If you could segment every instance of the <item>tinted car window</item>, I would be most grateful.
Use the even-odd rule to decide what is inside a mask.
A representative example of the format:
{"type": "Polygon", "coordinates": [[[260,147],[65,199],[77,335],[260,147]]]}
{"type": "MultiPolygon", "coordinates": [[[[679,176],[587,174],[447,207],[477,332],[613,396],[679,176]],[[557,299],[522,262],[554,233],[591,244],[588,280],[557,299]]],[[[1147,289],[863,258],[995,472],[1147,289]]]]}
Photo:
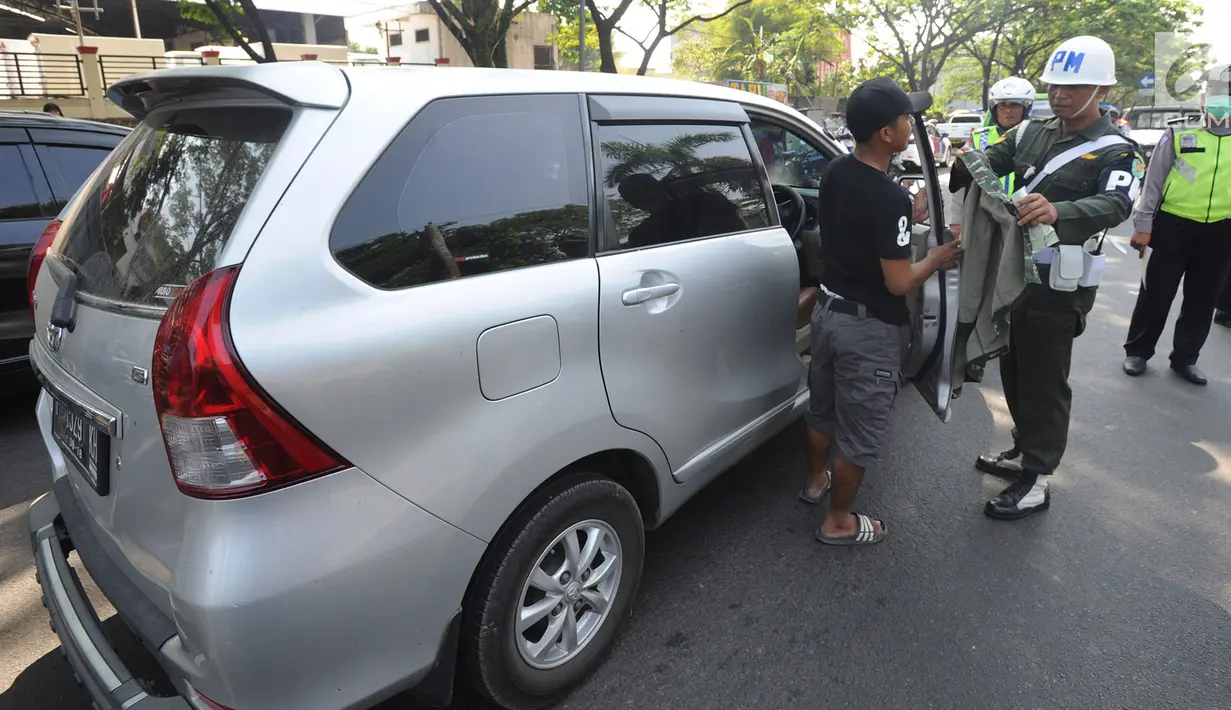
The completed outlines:
{"type": "Polygon", "coordinates": [[[0,220],[37,218],[43,215],[43,209],[35,192],[34,181],[44,179],[37,167],[26,160],[18,145],[0,145],[0,220]]]}
{"type": "Polygon", "coordinates": [[[84,194],[73,206],[51,251],[78,269],[78,291],[109,299],[144,305],[167,305],[180,288],[213,268],[217,256],[229,238],[251,194],[267,166],[290,119],[290,111],[271,108],[210,107],[181,110],[147,119],[112,153],[84,194]]]}
{"type": "Polygon", "coordinates": [[[764,187],[753,162],[749,146],[739,128],[716,125],[604,125],[596,128],[601,154],[600,174],[620,247],[646,247],[697,238],[764,228],[770,225],[764,187]]]}
{"type": "Polygon", "coordinates": [[[589,256],[589,207],[580,106],[576,95],[555,96],[517,96],[450,99],[433,102],[406,127],[348,199],[331,232],[330,247],[338,262],[357,277],[379,288],[396,289],[589,256]]]}
{"type": "Polygon", "coordinates": [[[56,200],[62,204],[67,201],[86,180],[94,170],[111,153],[108,149],[96,147],[50,145],[52,146],[38,146],[39,154],[50,180],[56,200]]]}
{"type": "Polygon", "coordinates": [[[776,125],[755,119],[751,125],[754,140],[769,174],[771,183],[806,188],[816,188],[828,162],[828,157],[794,133],[776,125]]]}

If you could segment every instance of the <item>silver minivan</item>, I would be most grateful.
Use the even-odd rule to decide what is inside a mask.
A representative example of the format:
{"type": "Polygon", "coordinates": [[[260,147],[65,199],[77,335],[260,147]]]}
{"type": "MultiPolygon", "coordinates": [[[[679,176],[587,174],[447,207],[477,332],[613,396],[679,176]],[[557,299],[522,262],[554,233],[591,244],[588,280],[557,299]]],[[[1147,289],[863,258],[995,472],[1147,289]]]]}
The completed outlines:
{"type": "MultiPolygon", "coordinates": [[[[796,330],[803,246],[818,240],[816,196],[826,162],[846,151],[801,114],[767,98],[714,86],[615,75],[428,68],[339,68],[303,63],[175,69],[125,79],[108,92],[140,124],[91,177],[38,247],[44,265],[33,278],[37,333],[29,351],[43,386],[36,413],[52,462],[52,491],[33,504],[28,517],[44,600],[73,667],[99,707],[134,709],[329,710],[370,706],[405,690],[436,706],[449,703],[456,675],[503,708],[535,708],[556,700],[596,668],[630,613],[641,577],[645,536],[715,477],[797,418],[806,404],[806,329],[796,330]],[[169,685],[134,677],[108,644],[65,556],[74,548],[93,579],[158,662],[169,685]]],[[[903,343],[907,373],[938,415],[948,416],[958,276],[940,273],[910,298],[914,331],[903,343]]],[[[916,230],[917,253],[944,238],[937,220],[916,230]]],[[[933,215],[941,213],[935,170],[928,169],[933,215]]]]}

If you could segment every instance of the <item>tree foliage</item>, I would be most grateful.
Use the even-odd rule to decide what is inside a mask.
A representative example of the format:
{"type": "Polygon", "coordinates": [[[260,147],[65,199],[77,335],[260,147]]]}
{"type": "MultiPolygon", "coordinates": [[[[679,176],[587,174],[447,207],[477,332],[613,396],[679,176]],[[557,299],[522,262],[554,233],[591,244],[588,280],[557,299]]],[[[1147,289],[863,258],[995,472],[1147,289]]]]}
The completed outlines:
{"type": "Polygon", "coordinates": [[[476,67],[507,67],[507,35],[514,19],[529,7],[535,0],[428,0],[429,4],[445,26],[458,42],[476,67]]]}
{"type": "Polygon", "coordinates": [[[715,21],[673,50],[673,67],[676,74],[703,81],[735,79],[787,84],[794,93],[815,93],[820,90],[817,68],[818,62],[834,60],[842,50],[838,31],[832,18],[819,4],[794,0],[759,0],[751,4],[733,8],[730,14],[715,21]]]}
{"type": "MultiPolygon", "coordinates": [[[[569,0],[539,0],[536,11],[554,16],[557,21],[557,31],[548,39],[558,50],[560,69],[575,69],[579,68],[580,48],[579,39],[581,2],[569,0]]],[[[598,32],[587,10],[585,40],[585,67],[592,68],[599,66],[598,32]]],[[[616,60],[620,58],[621,53],[616,52],[616,60]]]]}
{"type": "Polygon", "coordinates": [[[897,66],[911,91],[926,90],[935,84],[946,64],[973,38],[1002,22],[1004,17],[1015,11],[1013,0],[836,0],[836,21],[847,31],[860,34],[876,53],[897,66]]]}
{"type": "Polygon", "coordinates": [[[637,71],[637,75],[644,75],[653,56],[660,44],[695,24],[710,23],[723,18],[740,8],[748,6],[753,0],[732,0],[726,10],[713,15],[703,15],[694,12],[690,0],[642,0],[644,5],[653,10],[656,18],[654,27],[644,37],[638,38],[618,28],[620,32],[633,41],[642,50],[642,57],[637,71]]]}
{"type": "MultiPolygon", "coordinates": [[[[1154,70],[1155,32],[1184,33],[1192,31],[1199,9],[1189,0],[1084,0],[1080,4],[1067,0],[1022,0],[1015,4],[1011,13],[993,17],[992,24],[962,42],[958,56],[973,60],[979,67],[980,73],[977,97],[985,106],[988,88],[1000,79],[1015,75],[1031,80],[1040,91],[1045,90],[1041,77],[1047,61],[1058,46],[1068,38],[1084,35],[1100,37],[1109,43],[1116,54],[1118,83],[1109,95],[1109,103],[1118,104],[1131,97],[1141,76],[1154,70]]],[[[958,82],[946,81],[950,89],[958,82]]]]}
{"type": "Polygon", "coordinates": [[[255,62],[272,62],[277,60],[268,31],[257,9],[251,0],[204,0],[204,5],[184,0],[179,0],[177,7],[181,19],[198,26],[210,33],[216,39],[229,38],[255,62]],[[254,32],[261,45],[261,52],[257,52],[250,44],[248,31],[254,32]]]}

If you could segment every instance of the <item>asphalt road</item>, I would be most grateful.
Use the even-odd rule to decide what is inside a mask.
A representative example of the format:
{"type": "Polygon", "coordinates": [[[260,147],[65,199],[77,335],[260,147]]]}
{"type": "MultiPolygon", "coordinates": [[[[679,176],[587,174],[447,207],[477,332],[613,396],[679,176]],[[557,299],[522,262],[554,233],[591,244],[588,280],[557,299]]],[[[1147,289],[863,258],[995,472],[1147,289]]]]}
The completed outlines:
{"type": "MultiPolygon", "coordinates": [[[[1072,380],[1075,396],[1069,452],[1054,482],[1052,510],[1017,523],[996,522],[981,515],[981,504],[1004,485],[970,466],[976,454],[1004,449],[1010,427],[993,366],[984,385],[968,387],[944,425],[910,392],[900,398],[893,438],[882,465],[868,475],[858,507],[887,520],[891,536],[879,547],[828,549],[813,541],[814,513],[794,498],[804,472],[799,425],[744,460],[651,536],[640,599],[619,645],[598,673],[563,704],[563,708],[955,708],[1231,708],[1231,414],[1231,331],[1215,328],[1201,362],[1212,380],[1206,389],[1190,386],[1165,370],[1166,341],[1149,374],[1133,381],[1120,373],[1121,347],[1137,286],[1136,262],[1114,253],[1087,332],[1077,341],[1072,380]]],[[[25,398],[0,407],[0,708],[86,710],[90,705],[74,685],[39,605],[24,535],[23,506],[46,487],[44,454],[25,398]]],[[[457,708],[483,706],[463,699],[457,708]]]]}

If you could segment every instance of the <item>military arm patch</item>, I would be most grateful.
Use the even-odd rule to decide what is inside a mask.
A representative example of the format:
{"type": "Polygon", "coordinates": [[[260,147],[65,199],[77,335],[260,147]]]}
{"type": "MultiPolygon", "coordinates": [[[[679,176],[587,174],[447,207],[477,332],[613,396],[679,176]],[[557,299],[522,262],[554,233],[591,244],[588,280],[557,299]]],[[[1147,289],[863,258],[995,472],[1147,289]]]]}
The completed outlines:
{"type": "Polygon", "coordinates": [[[1139,157],[1135,157],[1132,166],[1132,174],[1136,179],[1140,180],[1144,178],[1146,174],[1146,166],[1144,160],[1139,157]]]}
{"type": "Polygon", "coordinates": [[[1115,157],[1104,165],[1099,177],[1099,192],[1118,192],[1126,197],[1130,201],[1135,201],[1139,193],[1141,176],[1137,174],[1136,163],[1141,159],[1131,151],[1115,157]]]}

